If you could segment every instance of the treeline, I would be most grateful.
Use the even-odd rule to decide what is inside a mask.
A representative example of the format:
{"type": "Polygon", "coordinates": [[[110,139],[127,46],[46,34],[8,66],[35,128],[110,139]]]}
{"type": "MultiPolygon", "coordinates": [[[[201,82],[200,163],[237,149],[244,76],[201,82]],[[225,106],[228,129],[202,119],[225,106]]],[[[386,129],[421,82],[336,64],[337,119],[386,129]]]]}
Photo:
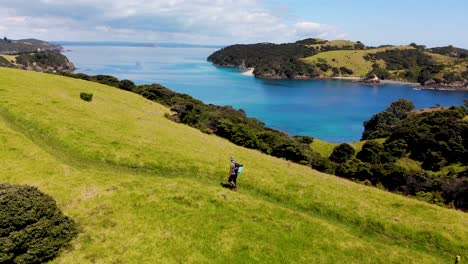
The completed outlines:
{"type": "Polygon", "coordinates": [[[232,45],[215,52],[207,58],[209,61],[217,65],[250,68],[255,68],[254,75],[263,78],[275,78],[282,79],[287,78],[292,79],[311,78],[319,76],[319,72],[314,65],[307,64],[299,60],[299,59],[311,56],[319,52],[314,49],[307,47],[306,44],[317,43],[309,39],[294,43],[280,44],[264,43],[245,45],[232,45]]]}
{"type": "Polygon", "coordinates": [[[145,85],[136,85],[129,80],[119,80],[113,76],[103,75],[90,76],[83,74],[60,73],[66,76],[97,82],[137,93],[148,99],[170,107],[174,114],[166,116],[173,121],[189,125],[209,134],[215,134],[241,146],[262,151],[267,154],[310,166],[314,169],[396,192],[415,196],[426,201],[439,204],[450,203],[459,208],[468,208],[468,170],[443,174],[430,172],[440,170],[445,166],[456,163],[466,167],[468,160],[468,122],[461,119],[468,113],[467,107],[459,106],[437,111],[418,114],[412,113],[414,106],[410,101],[400,100],[393,103],[383,112],[377,114],[364,124],[365,128],[363,139],[387,138],[383,144],[370,139],[358,153],[350,145],[345,143],[336,147],[329,159],[313,151],[311,144],[314,139],[308,136],[293,136],[267,127],[257,119],[247,117],[243,110],[237,110],[229,106],[218,106],[204,103],[185,94],[177,93],[159,84],[145,85]],[[398,165],[397,161],[403,157],[409,157],[422,162],[422,170],[411,171],[398,165]]]}

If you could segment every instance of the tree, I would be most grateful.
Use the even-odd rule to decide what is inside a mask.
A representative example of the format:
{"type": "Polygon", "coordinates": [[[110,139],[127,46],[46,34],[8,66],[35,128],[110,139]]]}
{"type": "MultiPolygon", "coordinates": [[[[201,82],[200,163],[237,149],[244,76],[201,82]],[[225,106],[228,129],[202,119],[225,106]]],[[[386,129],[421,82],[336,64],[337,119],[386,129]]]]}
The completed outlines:
{"type": "Polygon", "coordinates": [[[374,164],[380,163],[380,157],[382,152],[384,152],[384,148],[382,144],[381,144],[376,141],[371,140],[366,142],[363,146],[362,150],[358,153],[356,157],[360,160],[364,162],[366,162],[374,164]]]}
{"type": "Polygon", "coordinates": [[[406,152],[408,145],[403,139],[399,139],[394,141],[388,142],[386,141],[384,144],[385,149],[394,157],[397,158],[401,158],[406,152]]]}
{"type": "Polygon", "coordinates": [[[391,131],[399,124],[400,120],[393,113],[384,111],[379,113],[375,115],[369,120],[364,122],[364,131],[362,137],[363,140],[370,139],[383,138],[388,136],[392,133],[391,131]]]}
{"type": "Polygon", "coordinates": [[[119,84],[119,88],[127,91],[132,91],[135,87],[135,86],[134,82],[130,81],[131,80],[123,79],[125,80],[121,80],[119,84]]]}
{"type": "Polygon", "coordinates": [[[410,112],[415,108],[414,104],[412,102],[405,99],[399,99],[396,101],[391,103],[391,104],[386,110],[386,111],[394,114],[397,118],[401,119],[405,117],[410,112]]]}
{"type": "Polygon", "coordinates": [[[77,230],[75,222],[70,218],[62,214],[55,202],[51,197],[39,191],[36,187],[21,185],[0,184],[0,263],[45,263],[57,256],[60,249],[68,246],[70,242],[77,234],[77,230]]]}
{"type": "Polygon", "coordinates": [[[344,163],[352,158],[355,154],[355,150],[353,147],[346,143],[344,143],[334,148],[333,152],[330,157],[330,160],[335,162],[338,163],[344,163]]]}

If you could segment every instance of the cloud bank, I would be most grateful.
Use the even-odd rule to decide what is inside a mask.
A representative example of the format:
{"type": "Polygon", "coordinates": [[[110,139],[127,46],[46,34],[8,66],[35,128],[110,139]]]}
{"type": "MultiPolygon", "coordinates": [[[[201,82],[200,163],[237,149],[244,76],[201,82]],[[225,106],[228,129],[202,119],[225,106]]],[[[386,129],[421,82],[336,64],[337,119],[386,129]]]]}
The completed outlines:
{"type": "Polygon", "coordinates": [[[0,0],[0,34],[13,38],[35,37],[47,40],[92,41],[136,41],[159,42],[182,42],[198,44],[219,44],[269,42],[286,42],[308,37],[316,37],[332,39],[346,37],[336,26],[324,24],[312,21],[295,21],[284,6],[264,5],[265,1],[247,0],[173,0],[159,1],[137,0],[34,0],[0,0]]]}

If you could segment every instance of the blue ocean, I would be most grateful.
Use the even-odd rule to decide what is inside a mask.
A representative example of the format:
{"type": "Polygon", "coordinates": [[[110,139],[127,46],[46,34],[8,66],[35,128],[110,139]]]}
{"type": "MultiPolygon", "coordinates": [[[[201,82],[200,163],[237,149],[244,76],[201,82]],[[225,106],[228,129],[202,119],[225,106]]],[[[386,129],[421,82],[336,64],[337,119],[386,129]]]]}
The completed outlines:
{"type": "Polygon", "coordinates": [[[241,74],[244,70],[233,68],[215,66],[205,60],[217,48],[189,47],[139,47],[108,45],[64,45],[66,55],[73,62],[80,72],[88,74],[106,74],[115,76],[121,79],[129,79],[139,84],[159,83],[175,91],[188,94],[206,103],[221,105],[231,105],[245,110],[248,116],[255,117],[264,122],[270,127],[295,135],[307,135],[331,142],[350,142],[359,140],[363,131],[363,122],[374,114],[383,110],[392,102],[400,98],[411,100],[417,108],[431,107],[437,104],[444,106],[462,105],[464,99],[468,99],[468,92],[418,90],[409,85],[389,84],[378,86],[370,86],[342,80],[322,80],[304,81],[282,80],[265,80],[241,74]]]}

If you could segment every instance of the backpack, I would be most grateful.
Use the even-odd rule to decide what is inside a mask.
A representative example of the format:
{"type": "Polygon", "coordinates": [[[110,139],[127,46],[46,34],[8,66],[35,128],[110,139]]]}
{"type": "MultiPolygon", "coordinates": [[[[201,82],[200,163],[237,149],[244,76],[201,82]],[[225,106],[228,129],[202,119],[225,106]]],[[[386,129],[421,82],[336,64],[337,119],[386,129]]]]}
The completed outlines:
{"type": "Polygon", "coordinates": [[[235,163],[235,172],[238,174],[242,173],[243,169],[243,165],[238,163],[235,163]]]}

